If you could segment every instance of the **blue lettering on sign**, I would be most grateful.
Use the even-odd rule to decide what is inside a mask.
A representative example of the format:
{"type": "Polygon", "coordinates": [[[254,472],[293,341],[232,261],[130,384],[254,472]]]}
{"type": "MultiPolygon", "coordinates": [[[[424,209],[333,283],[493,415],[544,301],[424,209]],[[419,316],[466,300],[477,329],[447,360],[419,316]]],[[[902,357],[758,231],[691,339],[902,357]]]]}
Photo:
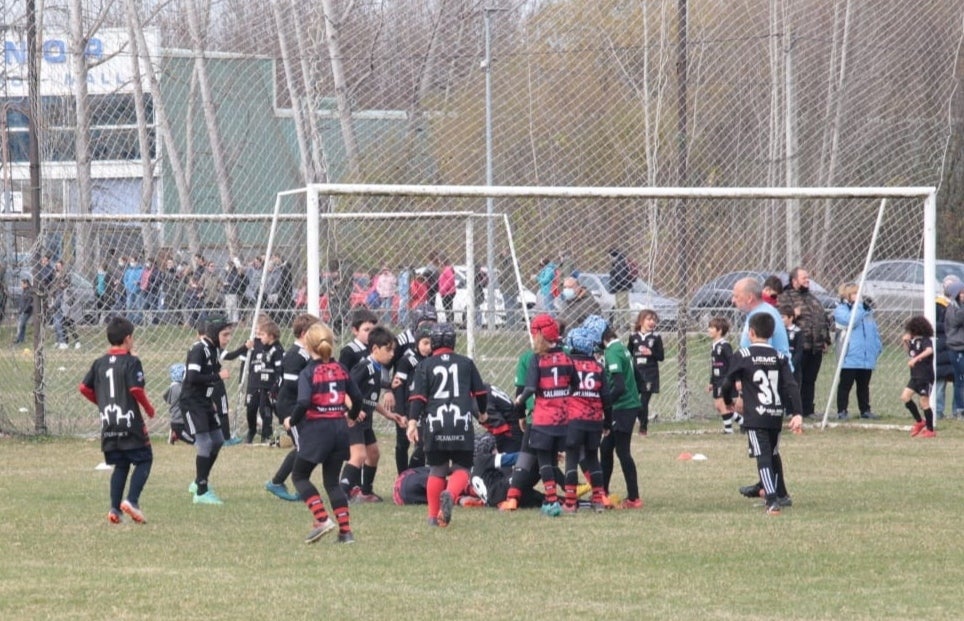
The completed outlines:
{"type": "MultiPolygon", "coordinates": [[[[68,41],[60,39],[48,39],[41,46],[43,60],[48,63],[59,64],[67,62],[68,41]]],[[[25,41],[15,41],[5,40],[4,45],[4,62],[8,65],[14,64],[25,65],[27,61],[27,50],[25,41]]],[[[98,38],[92,38],[88,41],[85,51],[85,56],[90,59],[101,59],[104,55],[104,48],[103,41],[98,38]]]]}

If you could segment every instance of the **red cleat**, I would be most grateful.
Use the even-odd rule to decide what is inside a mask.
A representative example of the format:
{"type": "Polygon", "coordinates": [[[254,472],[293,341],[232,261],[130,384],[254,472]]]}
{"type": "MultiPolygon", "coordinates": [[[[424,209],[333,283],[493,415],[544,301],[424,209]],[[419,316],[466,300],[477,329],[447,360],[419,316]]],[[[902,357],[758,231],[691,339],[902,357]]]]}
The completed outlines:
{"type": "Polygon", "coordinates": [[[923,421],[915,422],[915,423],[912,427],[910,435],[914,437],[920,434],[924,430],[926,426],[926,422],[923,421]]]}
{"type": "Polygon", "coordinates": [[[620,509],[639,509],[643,508],[643,502],[641,498],[638,498],[634,500],[624,499],[620,505],[620,509]]]}
{"type": "Polygon", "coordinates": [[[924,429],[919,435],[919,437],[924,438],[935,438],[937,434],[934,430],[932,430],[924,429]]]}

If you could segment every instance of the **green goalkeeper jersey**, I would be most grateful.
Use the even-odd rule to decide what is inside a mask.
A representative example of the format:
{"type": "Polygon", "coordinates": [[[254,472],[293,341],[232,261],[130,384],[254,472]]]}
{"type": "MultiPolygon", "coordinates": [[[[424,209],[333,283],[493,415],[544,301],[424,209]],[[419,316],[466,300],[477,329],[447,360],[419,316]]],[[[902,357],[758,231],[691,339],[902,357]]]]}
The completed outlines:
{"type": "Polygon", "coordinates": [[[622,375],[626,390],[612,405],[612,410],[628,410],[642,407],[635,376],[634,362],[630,353],[626,346],[616,338],[606,346],[604,351],[605,363],[609,385],[613,387],[612,377],[617,374],[622,375]]]}

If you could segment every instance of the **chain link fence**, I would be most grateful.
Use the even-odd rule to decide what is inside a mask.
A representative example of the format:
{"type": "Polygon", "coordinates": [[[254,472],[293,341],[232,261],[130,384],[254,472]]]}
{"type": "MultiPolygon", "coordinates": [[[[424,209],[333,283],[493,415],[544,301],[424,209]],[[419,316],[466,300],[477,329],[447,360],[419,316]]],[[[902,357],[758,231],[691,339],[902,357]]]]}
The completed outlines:
{"type": "MultiPolygon", "coordinates": [[[[2,3],[5,45],[0,136],[4,338],[15,341],[21,275],[35,287],[41,253],[63,264],[82,296],[79,335],[60,350],[51,307],[40,325],[42,352],[28,338],[0,362],[5,378],[0,429],[31,430],[35,385],[49,410],[47,428],[56,433],[80,433],[95,427],[76,399],[75,383],[103,340],[95,322],[110,310],[98,288],[105,275],[127,272],[132,259],[178,275],[152,293],[117,293],[113,304],[140,315],[139,343],[149,367],[150,395],[163,391],[167,364],[180,358],[192,340],[193,313],[224,306],[229,266],[256,274],[277,193],[319,182],[473,185],[530,186],[939,186],[939,257],[958,260],[964,253],[956,211],[964,191],[960,75],[964,1],[825,0],[734,3],[715,0],[558,2],[493,0],[264,2],[208,1],[56,0],[41,7],[37,48],[27,49],[28,18],[20,3],[2,3]],[[39,206],[30,197],[28,124],[32,119],[38,128],[43,177],[39,206]],[[34,59],[39,69],[39,98],[30,101],[27,66],[34,59]],[[39,233],[29,213],[43,212],[39,233]],[[191,286],[201,261],[207,274],[191,286]]],[[[516,253],[498,216],[475,223],[474,263],[492,270],[506,309],[483,312],[476,345],[493,382],[510,389],[511,362],[527,341],[516,311],[546,299],[535,278],[545,261],[582,274],[581,281],[609,305],[605,282],[613,248],[639,267],[641,304],[659,306],[668,354],[663,369],[664,389],[652,406],[664,418],[712,414],[702,389],[705,364],[695,355],[680,372],[680,347],[703,356],[709,344],[697,336],[709,314],[733,312],[722,302],[695,312],[701,286],[735,271],[781,272],[803,264],[835,303],[837,285],[860,274],[879,201],[761,201],[571,200],[336,197],[323,205],[328,213],[467,211],[507,215],[516,253]],[[505,292],[507,267],[520,269],[522,290],[505,292]],[[787,210],[801,216],[788,230],[787,210]],[[682,409],[679,394],[693,395],[682,409]]],[[[468,262],[464,221],[426,220],[422,223],[329,221],[322,232],[322,275],[334,266],[352,285],[349,302],[333,299],[335,316],[367,296],[382,267],[410,279],[442,254],[456,268],[468,262]]],[[[304,197],[285,202],[273,267],[287,265],[291,285],[274,298],[275,312],[295,313],[305,272],[304,197]]],[[[922,260],[921,212],[918,201],[892,200],[875,260],[922,260]]],[[[893,370],[875,374],[874,399],[885,403],[904,372],[894,336],[904,315],[924,308],[913,294],[877,311],[893,370]]],[[[388,321],[402,326],[406,306],[393,300],[388,321]]],[[[247,312],[250,277],[237,302],[241,317],[247,312]]],[[[627,331],[635,307],[613,317],[627,331]]],[[[921,290],[914,274],[905,278],[913,291],[921,290]]]]}

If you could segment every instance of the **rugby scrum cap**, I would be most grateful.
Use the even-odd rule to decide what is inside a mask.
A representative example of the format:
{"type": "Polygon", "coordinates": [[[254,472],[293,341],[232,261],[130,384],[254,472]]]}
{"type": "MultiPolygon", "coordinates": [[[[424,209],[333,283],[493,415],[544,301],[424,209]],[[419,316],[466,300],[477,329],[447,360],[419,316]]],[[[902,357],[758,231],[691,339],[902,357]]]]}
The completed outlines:
{"type": "Polygon", "coordinates": [[[548,314],[541,314],[534,317],[531,323],[530,330],[531,334],[541,334],[547,341],[554,342],[560,340],[560,334],[558,325],[554,319],[548,314]]]}
{"type": "Polygon", "coordinates": [[[204,334],[217,346],[219,332],[235,324],[223,315],[210,315],[204,323],[204,334]]]}
{"type": "Polygon", "coordinates": [[[597,345],[602,343],[603,335],[607,329],[608,325],[605,319],[598,315],[590,315],[582,321],[581,327],[586,329],[591,337],[597,345]]]}
{"type": "Polygon", "coordinates": [[[566,343],[573,352],[586,355],[592,354],[596,347],[599,341],[595,340],[592,335],[591,331],[584,326],[579,326],[567,332],[566,343]]]}
{"type": "Polygon", "coordinates": [[[172,382],[181,382],[184,380],[186,372],[186,366],[182,363],[175,363],[169,366],[169,372],[170,378],[172,382]]]}

